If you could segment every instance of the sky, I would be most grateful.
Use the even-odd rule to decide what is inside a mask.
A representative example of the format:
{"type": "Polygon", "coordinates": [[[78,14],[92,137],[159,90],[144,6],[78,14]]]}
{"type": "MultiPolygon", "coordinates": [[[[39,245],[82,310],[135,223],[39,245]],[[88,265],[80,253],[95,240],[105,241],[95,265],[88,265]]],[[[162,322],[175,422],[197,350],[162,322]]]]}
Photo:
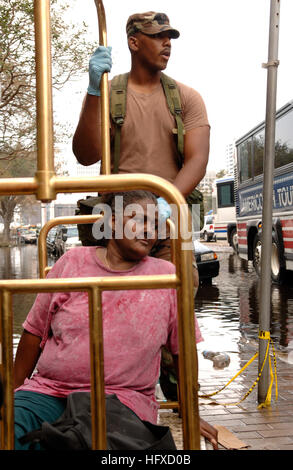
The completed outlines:
{"type": "MultiPolygon", "coordinates": [[[[265,119],[267,71],[262,66],[268,59],[270,0],[180,0],[122,0],[103,0],[106,16],[108,45],[112,46],[113,67],[109,77],[128,71],[130,67],[130,60],[125,31],[126,20],[131,14],[150,10],[164,12],[169,16],[171,25],[180,31],[180,38],[172,41],[172,51],[166,73],[175,79],[197,90],[205,101],[211,128],[210,155],[208,169],[220,170],[225,167],[225,149],[227,145],[238,139],[252,128],[265,119]]],[[[292,55],[293,33],[292,23],[293,13],[293,0],[281,0],[280,12],[279,57],[277,96],[277,109],[293,99],[293,66],[292,55]]],[[[87,88],[88,78],[86,73],[79,81],[68,85],[56,99],[55,107],[58,117],[66,120],[73,133],[77,123],[82,100],[87,88]],[[70,112],[65,116],[62,110],[70,108],[70,112]]],[[[98,45],[98,22],[94,0],[73,0],[70,15],[73,22],[85,21],[88,26],[88,36],[93,45],[93,52],[98,45]]],[[[68,141],[67,152],[70,152],[71,143],[68,141]]]]}

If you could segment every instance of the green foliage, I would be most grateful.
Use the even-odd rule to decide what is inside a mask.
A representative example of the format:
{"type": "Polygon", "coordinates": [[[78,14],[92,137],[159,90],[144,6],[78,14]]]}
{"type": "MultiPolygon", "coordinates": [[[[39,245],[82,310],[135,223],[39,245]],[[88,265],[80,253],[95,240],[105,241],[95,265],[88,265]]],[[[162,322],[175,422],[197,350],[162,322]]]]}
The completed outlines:
{"type": "Polygon", "coordinates": [[[226,174],[226,170],[224,169],[221,170],[216,173],[216,178],[221,178],[225,176],[226,174]]]}
{"type": "MultiPolygon", "coordinates": [[[[10,177],[31,176],[35,173],[36,161],[35,155],[36,149],[36,95],[34,25],[34,0],[0,0],[0,84],[1,90],[0,113],[0,177],[10,177]]],[[[86,40],[86,25],[78,26],[68,23],[70,4],[63,0],[50,0],[51,14],[52,87],[59,90],[70,80],[76,79],[87,69],[89,56],[93,49],[93,45],[86,40]]],[[[61,141],[65,130],[58,126],[58,119],[55,118],[55,142],[61,141]]],[[[4,219],[11,216],[11,211],[3,212],[5,198],[1,197],[2,210],[0,214],[4,219]]]]}
{"type": "MultiPolygon", "coordinates": [[[[0,131],[0,154],[5,155],[19,157],[19,152],[21,148],[26,152],[34,151],[36,129],[35,124],[35,99],[36,85],[35,81],[34,32],[34,21],[33,0],[0,0],[0,69],[1,99],[0,110],[1,114],[0,131]]],[[[54,88],[59,89],[69,80],[77,77],[86,70],[90,53],[92,46],[86,40],[86,28],[84,24],[81,28],[66,22],[67,12],[70,6],[62,0],[51,0],[51,19],[52,79],[54,88]]],[[[61,137],[57,135],[57,139],[61,137]]]]}
{"type": "Polygon", "coordinates": [[[30,153],[21,152],[22,154],[22,158],[18,157],[19,158],[13,158],[13,156],[9,158],[0,158],[0,177],[4,176],[7,178],[12,177],[16,178],[21,177],[30,177],[34,176],[36,169],[36,155],[34,152],[30,153]]]}

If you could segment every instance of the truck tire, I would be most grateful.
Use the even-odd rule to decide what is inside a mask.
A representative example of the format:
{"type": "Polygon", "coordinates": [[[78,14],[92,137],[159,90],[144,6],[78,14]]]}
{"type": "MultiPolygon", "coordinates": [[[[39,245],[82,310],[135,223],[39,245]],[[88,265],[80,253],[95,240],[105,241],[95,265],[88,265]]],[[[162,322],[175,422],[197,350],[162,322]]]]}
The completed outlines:
{"type": "Polygon", "coordinates": [[[283,280],[285,272],[285,270],[281,267],[280,256],[280,249],[277,241],[273,239],[272,242],[271,266],[271,271],[272,281],[279,284],[283,280]]]}
{"type": "Polygon", "coordinates": [[[209,241],[209,237],[207,232],[205,231],[203,235],[203,238],[205,242],[208,242],[209,241]]]}
{"type": "Polygon", "coordinates": [[[233,249],[236,254],[238,253],[238,242],[237,229],[235,228],[234,227],[231,231],[230,235],[231,245],[233,249]]]}
{"type": "MultiPolygon", "coordinates": [[[[271,265],[271,278],[274,283],[280,284],[284,277],[285,271],[281,266],[280,259],[280,249],[277,241],[273,237],[272,242],[271,265]]],[[[260,236],[257,234],[254,239],[253,246],[253,265],[257,274],[260,276],[261,272],[261,251],[262,249],[260,236]]]]}
{"type": "Polygon", "coordinates": [[[261,272],[261,241],[259,236],[258,234],[254,237],[253,244],[253,265],[258,276],[260,276],[261,272]]]}

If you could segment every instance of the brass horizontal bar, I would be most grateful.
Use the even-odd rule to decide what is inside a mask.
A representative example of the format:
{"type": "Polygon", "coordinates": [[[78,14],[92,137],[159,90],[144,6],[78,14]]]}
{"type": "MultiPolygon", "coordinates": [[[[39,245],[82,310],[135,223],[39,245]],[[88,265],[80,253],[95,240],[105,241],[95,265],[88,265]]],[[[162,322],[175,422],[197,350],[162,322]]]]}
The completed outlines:
{"type": "Polygon", "coordinates": [[[100,175],[94,178],[92,177],[77,178],[59,177],[52,178],[52,184],[57,192],[74,192],[95,191],[102,192],[109,191],[113,192],[118,191],[128,191],[140,189],[148,190],[160,194],[165,195],[168,201],[178,205],[178,202],[182,204],[186,203],[186,202],[180,191],[171,183],[164,179],[158,176],[141,173],[135,174],[126,174],[100,175]]]}
{"type": "MultiPolygon", "coordinates": [[[[53,176],[49,179],[50,191],[55,194],[60,193],[97,192],[106,192],[128,191],[140,189],[148,190],[166,198],[167,201],[176,205],[187,204],[181,193],[173,184],[158,176],[141,173],[137,174],[128,174],[100,175],[96,177],[86,177],[82,178],[72,177],[59,177],[53,176]]],[[[20,195],[37,194],[40,184],[38,178],[0,178],[0,195],[20,195]]],[[[188,225],[186,219],[186,227],[188,225]]]]}
{"type": "Polygon", "coordinates": [[[168,401],[160,402],[159,400],[160,409],[178,409],[180,406],[178,401],[168,401]]]}
{"type": "Polygon", "coordinates": [[[38,181],[34,178],[0,178],[0,196],[11,195],[25,195],[36,194],[38,186],[38,181]]]}
{"type": "Polygon", "coordinates": [[[48,279],[31,279],[9,280],[0,280],[0,290],[2,289],[12,293],[19,292],[57,292],[62,291],[66,292],[71,291],[87,291],[93,288],[100,288],[103,290],[124,290],[147,289],[175,288],[181,283],[175,274],[165,274],[167,275],[133,276],[125,276],[121,277],[117,276],[109,277],[72,278],[56,279],[52,278],[48,279]]]}
{"type": "Polygon", "coordinates": [[[90,214],[88,215],[81,215],[63,216],[57,217],[48,221],[42,228],[39,235],[39,240],[42,235],[43,232],[45,236],[46,236],[49,231],[55,226],[62,224],[66,225],[67,224],[76,224],[81,223],[85,224],[89,223],[93,223],[104,216],[101,214],[90,214]]]}

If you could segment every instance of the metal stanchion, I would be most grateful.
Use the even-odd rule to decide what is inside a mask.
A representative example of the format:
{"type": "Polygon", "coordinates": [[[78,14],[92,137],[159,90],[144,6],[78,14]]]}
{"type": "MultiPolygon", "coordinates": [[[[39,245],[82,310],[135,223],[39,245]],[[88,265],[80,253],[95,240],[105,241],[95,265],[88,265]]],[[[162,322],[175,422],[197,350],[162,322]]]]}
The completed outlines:
{"type": "MultiPolygon", "coordinates": [[[[272,240],[272,218],[273,196],[273,184],[275,152],[275,124],[276,102],[277,78],[278,56],[279,23],[280,11],[280,0],[271,0],[270,23],[269,49],[268,54],[268,63],[263,65],[267,68],[267,95],[266,114],[265,137],[265,144],[263,182],[262,238],[262,242],[260,292],[260,306],[259,329],[261,331],[270,332],[271,298],[271,262],[272,240]]],[[[258,384],[258,400],[260,404],[265,401],[269,385],[269,365],[267,360],[258,384]]],[[[259,341],[259,373],[265,358],[267,346],[267,340],[260,336],[259,341]]]]}

